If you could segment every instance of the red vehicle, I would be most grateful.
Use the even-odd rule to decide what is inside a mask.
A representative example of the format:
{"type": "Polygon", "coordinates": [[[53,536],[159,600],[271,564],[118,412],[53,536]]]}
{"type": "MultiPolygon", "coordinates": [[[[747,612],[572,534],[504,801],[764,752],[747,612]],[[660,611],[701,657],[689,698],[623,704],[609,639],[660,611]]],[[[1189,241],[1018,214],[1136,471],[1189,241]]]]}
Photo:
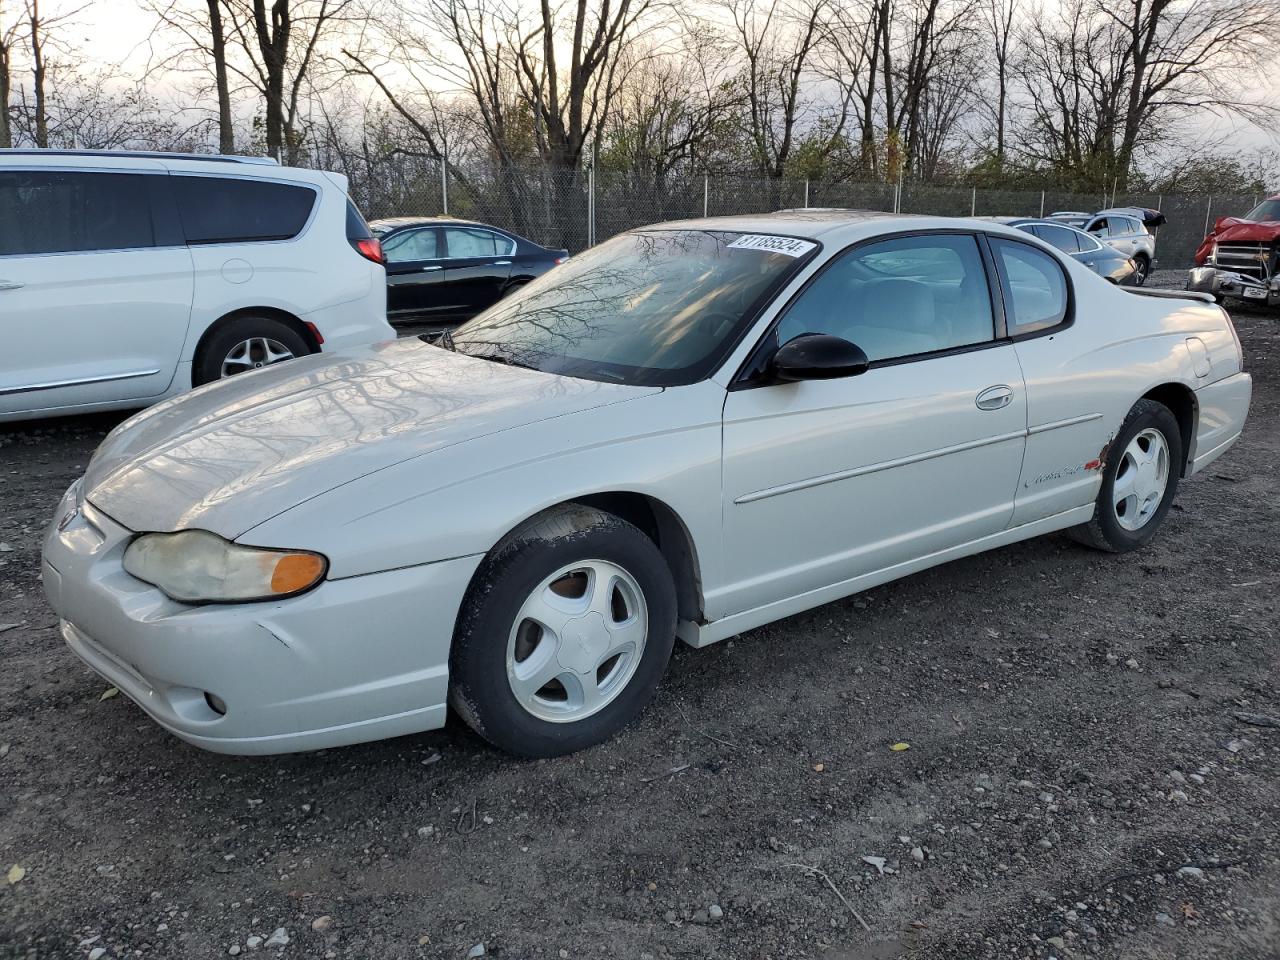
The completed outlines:
{"type": "Polygon", "coordinates": [[[1212,293],[1217,299],[1228,295],[1280,307],[1280,195],[1265,200],[1243,217],[1225,217],[1217,219],[1212,230],[1202,242],[1195,255],[1195,267],[1190,273],[1188,289],[1212,293]]]}

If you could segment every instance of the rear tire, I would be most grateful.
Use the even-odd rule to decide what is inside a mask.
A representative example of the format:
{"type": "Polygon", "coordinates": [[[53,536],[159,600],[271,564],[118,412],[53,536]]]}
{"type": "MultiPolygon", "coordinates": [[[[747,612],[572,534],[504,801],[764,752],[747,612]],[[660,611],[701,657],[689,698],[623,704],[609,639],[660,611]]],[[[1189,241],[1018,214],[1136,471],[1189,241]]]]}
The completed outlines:
{"type": "Polygon", "coordinates": [[[312,352],[311,346],[294,327],[276,318],[245,316],[220,324],[204,344],[193,365],[192,378],[195,387],[232,375],[308,355],[312,352]]]}
{"type": "Polygon", "coordinates": [[[1150,271],[1150,261],[1145,255],[1139,254],[1134,258],[1136,270],[1135,269],[1134,282],[1135,286],[1143,286],[1148,278],[1150,271]]]}
{"type": "Polygon", "coordinates": [[[503,539],[478,568],[460,610],[450,658],[450,704],[481,737],[507,752],[535,758],[558,756],[598,744],[632,723],[650,701],[669,661],[676,629],[676,596],[671,572],[655,544],[639,529],[615,515],[572,503],[531,518],[503,539]]]}
{"type": "Polygon", "coordinates": [[[1115,553],[1127,552],[1143,546],[1154,537],[1173,501],[1183,462],[1182,435],[1177,420],[1168,408],[1152,400],[1142,399],[1134,405],[1109,448],[1103,467],[1103,480],[1095,505],[1094,516],[1090,521],[1067,531],[1072,538],[1092,548],[1115,553]]]}

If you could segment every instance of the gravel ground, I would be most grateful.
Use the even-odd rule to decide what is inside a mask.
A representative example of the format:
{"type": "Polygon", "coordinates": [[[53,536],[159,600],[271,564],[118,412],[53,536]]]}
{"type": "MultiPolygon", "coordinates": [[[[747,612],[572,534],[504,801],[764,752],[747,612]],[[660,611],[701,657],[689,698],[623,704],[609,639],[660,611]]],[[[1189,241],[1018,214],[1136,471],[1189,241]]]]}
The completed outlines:
{"type": "Polygon", "coordinates": [[[1148,550],[1116,559],[1051,536],[947,565],[699,651],[678,647],[666,681],[645,718],[610,744],[565,759],[526,763],[495,753],[456,722],[437,733],[298,756],[245,759],[206,754],[169,736],[81,664],[60,642],[37,580],[39,535],[60,495],[118,416],[83,417],[0,429],[0,873],[0,956],[58,958],[279,956],[317,958],[636,958],[1155,957],[1280,957],[1280,730],[1238,720],[1239,713],[1280,716],[1280,672],[1277,668],[1280,428],[1280,320],[1272,314],[1235,312],[1256,392],[1247,434],[1233,452],[1183,489],[1163,531],[1148,550]]]}

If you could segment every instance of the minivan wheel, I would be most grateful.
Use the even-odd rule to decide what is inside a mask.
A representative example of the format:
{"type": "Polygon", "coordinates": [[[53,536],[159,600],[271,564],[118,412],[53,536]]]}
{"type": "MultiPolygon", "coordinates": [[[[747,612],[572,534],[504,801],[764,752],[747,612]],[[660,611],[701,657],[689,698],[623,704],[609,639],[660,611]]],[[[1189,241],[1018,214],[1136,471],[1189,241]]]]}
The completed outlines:
{"type": "Polygon", "coordinates": [[[450,659],[450,705],[477,733],[499,748],[527,757],[549,757],[569,753],[604,741],[633,721],[650,701],[670,658],[676,628],[676,598],[671,572],[657,547],[641,530],[614,515],[572,503],[531,519],[501,541],[477,571],[460,612],[450,659]]]}
{"type": "Polygon", "coordinates": [[[1094,516],[1090,521],[1067,531],[1074,539],[1089,546],[1110,552],[1126,552],[1142,546],[1152,539],[1167,514],[1176,492],[1183,456],[1181,431],[1173,414],[1160,403],[1144,399],[1135,404],[1108,450],[1103,467],[1103,482],[1096,501],[1094,516]]]}
{"type": "Polygon", "coordinates": [[[220,379],[283,362],[312,353],[309,344],[293,327],[277,319],[268,317],[240,317],[217,328],[203,346],[193,368],[193,385],[197,386],[220,379]]]}

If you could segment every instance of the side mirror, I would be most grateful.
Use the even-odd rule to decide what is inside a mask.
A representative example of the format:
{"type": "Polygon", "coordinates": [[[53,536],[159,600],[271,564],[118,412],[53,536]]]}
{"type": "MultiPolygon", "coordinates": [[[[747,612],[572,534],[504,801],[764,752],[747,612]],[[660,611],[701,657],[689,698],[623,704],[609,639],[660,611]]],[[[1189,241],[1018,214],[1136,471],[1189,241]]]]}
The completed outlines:
{"type": "Polygon", "coordinates": [[[863,350],[854,344],[840,337],[824,334],[801,334],[788,341],[777,350],[770,363],[770,371],[777,380],[785,382],[834,379],[863,374],[868,368],[869,361],[863,350]]]}

